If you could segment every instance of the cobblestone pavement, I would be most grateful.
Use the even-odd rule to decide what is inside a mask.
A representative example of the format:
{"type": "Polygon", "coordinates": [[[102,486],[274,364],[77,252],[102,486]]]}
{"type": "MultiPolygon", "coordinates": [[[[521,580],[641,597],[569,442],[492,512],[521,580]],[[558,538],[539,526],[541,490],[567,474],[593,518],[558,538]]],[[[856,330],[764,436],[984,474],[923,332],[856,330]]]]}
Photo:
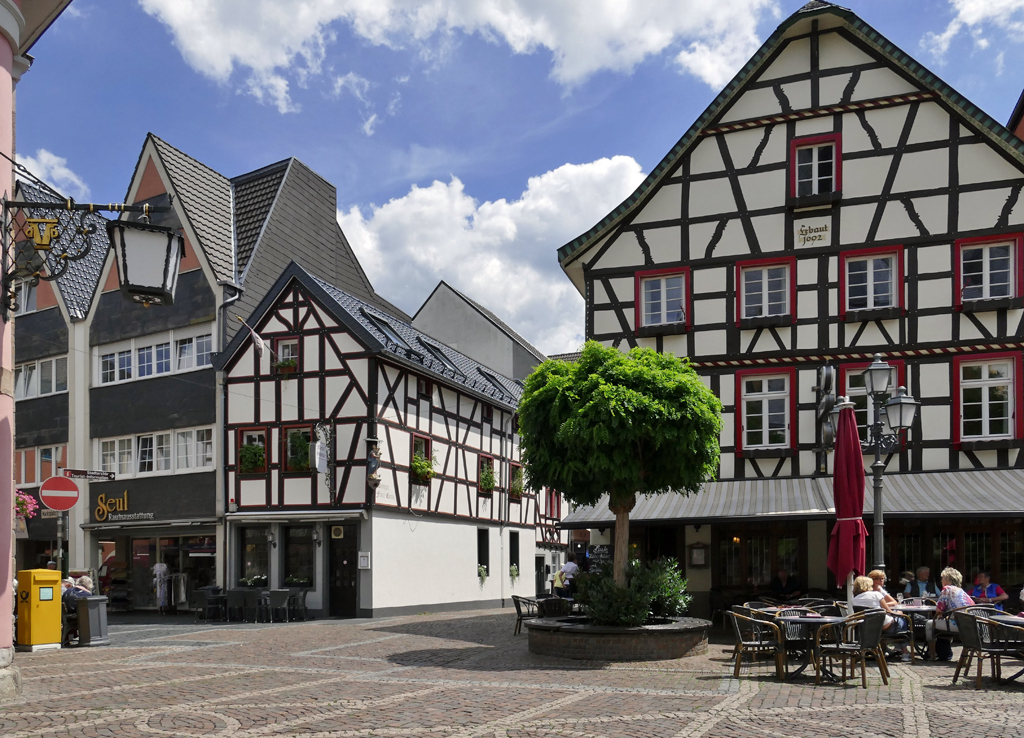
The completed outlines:
{"type": "Polygon", "coordinates": [[[25,685],[23,700],[0,706],[0,737],[21,738],[32,736],[238,736],[246,738],[283,735],[293,738],[357,736],[520,737],[545,736],[666,738],[796,736],[942,736],[954,724],[963,736],[1017,736],[1024,687],[996,685],[986,678],[984,690],[975,692],[972,681],[951,686],[951,663],[891,664],[892,684],[883,687],[873,666],[866,691],[855,682],[817,686],[806,675],[784,685],[774,680],[772,663],[744,664],[741,679],[733,679],[728,645],[712,645],[707,655],[672,661],[628,664],[580,663],[529,655],[526,634],[513,637],[514,613],[491,610],[368,621],[327,621],[256,627],[185,625],[122,625],[112,627],[112,646],[18,655],[25,685]]]}

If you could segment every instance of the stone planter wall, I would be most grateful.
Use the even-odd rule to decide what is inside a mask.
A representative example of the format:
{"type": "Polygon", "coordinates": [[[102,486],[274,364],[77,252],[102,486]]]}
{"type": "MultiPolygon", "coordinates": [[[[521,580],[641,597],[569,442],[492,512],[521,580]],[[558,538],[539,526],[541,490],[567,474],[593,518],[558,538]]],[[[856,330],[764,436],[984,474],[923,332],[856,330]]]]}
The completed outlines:
{"type": "Polygon", "coordinates": [[[566,618],[562,619],[538,619],[522,623],[528,629],[528,646],[531,653],[579,660],[625,662],[673,659],[707,653],[707,635],[710,621],[693,618],[677,618],[668,624],[644,626],[634,628],[597,626],[581,623],[578,619],[566,618]]]}

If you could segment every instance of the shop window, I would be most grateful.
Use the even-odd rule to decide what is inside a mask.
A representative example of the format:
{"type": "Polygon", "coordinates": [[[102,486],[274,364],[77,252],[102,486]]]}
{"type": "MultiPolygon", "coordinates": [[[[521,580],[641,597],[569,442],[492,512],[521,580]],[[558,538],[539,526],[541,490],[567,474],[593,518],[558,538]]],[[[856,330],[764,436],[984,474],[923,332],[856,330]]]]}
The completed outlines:
{"type": "Polygon", "coordinates": [[[736,266],[737,293],[737,325],[744,327],[758,325],[762,322],[785,324],[795,321],[796,286],[795,281],[795,257],[738,262],[736,266]]]}
{"type": "Polygon", "coordinates": [[[270,547],[268,537],[268,528],[264,526],[257,527],[244,527],[239,529],[240,554],[239,558],[240,568],[239,585],[254,587],[268,587],[269,559],[270,547]]]}
{"type": "Polygon", "coordinates": [[[285,532],[285,576],[284,585],[290,587],[314,587],[315,555],[316,549],[312,527],[286,527],[285,532]]]}
{"type": "Polygon", "coordinates": [[[991,571],[991,557],[992,535],[988,532],[969,531],[964,533],[964,556],[963,560],[964,566],[963,572],[965,585],[973,580],[978,571],[991,571]]]}
{"type": "Polygon", "coordinates": [[[1021,296],[1024,248],[1024,233],[1006,236],[963,239],[955,241],[955,282],[957,286],[954,302],[958,309],[967,310],[985,309],[984,301],[1004,301],[1021,296]]]}
{"type": "Polygon", "coordinates": [[[819,196],[827,196],[841,191],[842,175],[841,138],[838,133],[825,135],[792,139],[790,147],[790,177],[791,185],[790,196],[801,199],[819,196]]]}
{"type": "MultiPolygon", "coordinates": [[[[658,327],[675,327],[683,330],[690,326],[689,295],[690,268],[674,268],[672,269],[648,270],[636,272],[634,288],[636,297],[635,316],[635,324],[642,334],[645,329],[654,329],[658,327]]],[[[645,332],[659,332],[654,330],[649,330],[645,332]]]]}
{"type": "Polygon", "coordinates": [[[903,307],[903,252],[901,247],[882,247],[845,252],[841,254],[840,277],[840,315],[853,311],[890,309],[903,307]]]}
{"type": "Polygon", "coordinates": [[[1024,534],[1019,530],[999,532],[999,572],[1002,581],[1008,584],[1015,584],[1024,581],[1024,534]]]}
{"type": "Polygon", "coordinates": [[[954,374],[957,386],[954,392],[954,443],[1020,438],[1023,421],[1022,407],[1024,400],[1021,395],[1021,355],[1018,351],[972,357],[961,357],[954,360],[954,374]]]}
{"type": "Polygon", "coordinates": [[[307,427],[285,429],[285,467],[283,471],[297,473],[307,473],[311,470],[309,456],[311,437],[311,429],[307,427]]]}
{"type": "Polygon", "coordinates": [[[262,429],[249,429],[239,431],[238,452],[238,473],[243,474],[256,474],[265,473],[267,468],[266,449],[266,431],[262,429]]]}
{"type": "Polygon", "coordinates": [[[483,567],[489,574],[489,529],[484,528],[477,531],[478,557],[478,567],[483,567]]]}
{"type": "Polygon", "coordinates": [[[743,527],[721,538],[718,542],[716,576],[720,587],[768,588],[780,569],[786,569],[792,578],[799,579],[802,567],[802,543],[801,536],[788,529],[771,530],[767,528],[753,529],[743,527]]]}

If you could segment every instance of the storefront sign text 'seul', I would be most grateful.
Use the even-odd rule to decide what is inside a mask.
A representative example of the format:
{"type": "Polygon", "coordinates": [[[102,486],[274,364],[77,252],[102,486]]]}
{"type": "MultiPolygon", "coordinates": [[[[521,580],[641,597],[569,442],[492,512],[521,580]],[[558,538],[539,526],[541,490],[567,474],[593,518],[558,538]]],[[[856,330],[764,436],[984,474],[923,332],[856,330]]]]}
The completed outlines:
{"type": "Polygon", "coordinates": [[[104,494],[99,494],[97,498],[97,505],[94,511],[94,517],[97,522],[112,521],[141,520],[152,520],[155,515],[151,512],[140,512],[134,513],[128,512],[129,508],[128,492],[126,489],[121,497],[108,497],[104,494]]]}

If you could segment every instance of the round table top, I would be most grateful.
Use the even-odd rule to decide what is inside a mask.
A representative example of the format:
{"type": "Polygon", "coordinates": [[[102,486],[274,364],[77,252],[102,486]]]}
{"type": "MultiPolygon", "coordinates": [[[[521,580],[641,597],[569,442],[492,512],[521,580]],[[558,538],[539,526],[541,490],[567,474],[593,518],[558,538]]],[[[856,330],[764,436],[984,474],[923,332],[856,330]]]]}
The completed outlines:
{"type": "Polygon", "coordinates": [[[934,605],[898,605],[895,609],[902,612],[911,613],[933,613],[937,611],[937,607],[934,605]]]}
{"type": "Polygon", "coordinates": [[[1003,613],[983,616],[991,620],[1002,623],[1020,627],[1024,627],[1024,617],[1019,617],[1015,615],[1003,613]]]}
{"type": "Polygon", "coordinates": [[[830,616],[822,615],[816,616],[803,615],[799,616],[777,616],[775,619],[789,623],[809,624],[832,624],[844,621],[846,618],[839,616],[830,616]]]}

